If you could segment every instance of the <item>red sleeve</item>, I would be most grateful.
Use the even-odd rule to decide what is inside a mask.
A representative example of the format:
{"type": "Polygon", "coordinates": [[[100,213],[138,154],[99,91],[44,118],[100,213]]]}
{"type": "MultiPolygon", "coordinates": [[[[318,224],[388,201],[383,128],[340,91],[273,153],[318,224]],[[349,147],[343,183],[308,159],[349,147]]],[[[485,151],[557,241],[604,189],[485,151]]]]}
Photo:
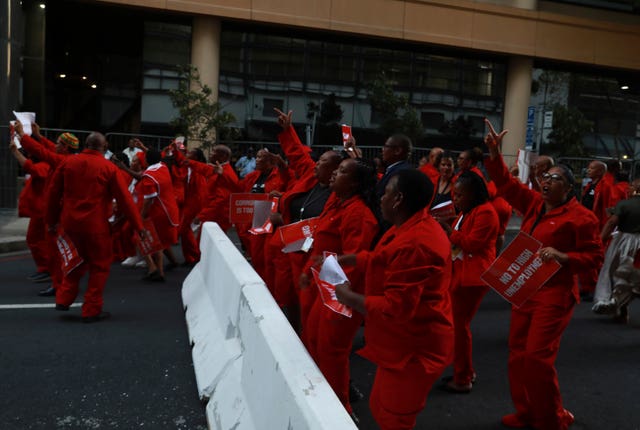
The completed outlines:
{"type": "Polygon", "coordinates": [[[42,162],[34,163],[32,159],[27,159],[23,167],[23,170],[34,177],[41,178],[41,179],[45,178],[49,175],[50,171],[50,166],[46,163],[42,162]]]}
{"type": "Polygon", "coordinates": [[[50,140],[43,136],[41,136],[39,140],[40,140],[41,145],[45,147],[47,150],[55,152],[55,150],[56,144],[50,140]]]}
{"type": "Polygon", "coordinates": [[[61,204],[62,200],[64,185],[64,179],[63,175],[64,167],[64,162],[58,168],[54,170],[53,176],[49,185],[47,192],[46,215],[46,224],[51,227],[57,225],[59,221],[62,208],[61,204]]]}
{"type": "Polygon", "coordinates": [[[575,219],[575,228],[576,230],[574,236],[576,243],[571,246],[572,251],[567,252],[569,259],[568,265],[574,273],[579,273],[590,267],[601,267],[603,260],[603,246],[600,237],[600,230],[598,224],[589,219],[591,214],[584,214],[588,216],[575,219]]]}
{"type": "MultiPolygon", "coordinates": [[[[351,254],[356,254],[361,251],[370,249],[374,238],[378,231],[379,226],[373,214],[363,214],[363,210],[369,210],[358,205],[352,208],[344,216],[341,225],[341,237],[342,253],[346,255],[351,254]]],[[[365,270],[360,270],[356,267],[345,267],[344,270],[348,278],[352,280],[361,278],[365,270]]],[[[354,290],[360,293],[364,292],[364,282],[357,282],[357,286],[352,283],[354,290]]]]}
{"type": "Polygon", "coordinates": [[[289,162],[289,165],[293,170],[296,177],[300,178],[313,171],[315,164],[309,153],[310,149],[302,144],[292,125],[278,135],[278,139],[283,150],[289,162]]]}
{"type": "Polygon", "coordinates": [[[114,173],[111,181],[108,182],[111,189],[112,194],[116,200],[118,205],[118,210],[126,216],[136,231],[140,231],[144,229],[142,222],[141,216],[122,177],[117,170],[113,170],[114,173]]]}
{"type": "Polygon", "coordinates": [[[393,258],[388,262],[388,266],[384,272],[384,278],[381,282],[385,285],[384,296],[366,296],[365,301],[365,307],[368,314],[392,321],[396,324],[408,321],[414,316],[419,305],[425,284],[425,279],[442,271],[444,266],[444,261],[437,265],[432,256],[428,255],[423,248],[416,249],[407,247],[396,252],[392,252],[393,258]]]}
{"type": "Polygon", "coordinates": [[[536,191],[530,189],[510,174],[502,156],[495,159],[486,158],[484,164],[491,179],[497,187],[498,195],[502,196],[508,203],[521,213],[526,214],[531,206],[538,204],[541,195],[536,191]]]}
{"type": "Polygon", "coordinates": [[[25,134],[21,140],[21,144],[25,149],[28,153],[45,162],[52,167],[57,167],[64,159],[66,157],[53,151],[45,148],[39,143],[29,136],[25,134]]]}
{"type": "Polygon", "coordinates": [[[206,178],[214,174],[214,170],[212,165],[211,165],[194,160],[189,160],[189,166],[193,171],[202,176],[206,178]]]}

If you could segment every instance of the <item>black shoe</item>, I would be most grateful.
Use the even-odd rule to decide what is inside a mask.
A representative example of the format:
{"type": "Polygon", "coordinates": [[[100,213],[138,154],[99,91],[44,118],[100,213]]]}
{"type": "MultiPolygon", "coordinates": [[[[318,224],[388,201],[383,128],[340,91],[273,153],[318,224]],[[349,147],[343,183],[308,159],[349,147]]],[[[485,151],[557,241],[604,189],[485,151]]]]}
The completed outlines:
{"type": "Polygon", "coordinates": [[[60,311],[67,311],[69,310],[69,306],[67,305],[60,304],[56,303],[55,308],[55,310],[60,311]]]}
{"type": "Polygon", "coordinates": [[[55,296],[57,290],[50,285],[47,288],[43,289],[38,292],[38,296],[46,297],[55,296]]]}
{"type": "Polygon", "coordinates": [[[38,283],[50,282],[51,280],[50,274],[46,272],[41,272],[43,273],[39,273],[38,275],[31,278],[31,281],[38,283]]]}
{"type": "Polygon", "coordinates": [[[350,381],[349,390],[349,402],[351,403],[355,403],[361,400],[365,397],[363,393],[351,382],[350,381]]]}
{"type": "Polygon", "coordinates": [[[94,316],[82,317],[83,324],[84,323],[92,323],[100,321],[106,319],[110,318],[111,314],[109,312],[103,311],[99,314],[94,316]]]}

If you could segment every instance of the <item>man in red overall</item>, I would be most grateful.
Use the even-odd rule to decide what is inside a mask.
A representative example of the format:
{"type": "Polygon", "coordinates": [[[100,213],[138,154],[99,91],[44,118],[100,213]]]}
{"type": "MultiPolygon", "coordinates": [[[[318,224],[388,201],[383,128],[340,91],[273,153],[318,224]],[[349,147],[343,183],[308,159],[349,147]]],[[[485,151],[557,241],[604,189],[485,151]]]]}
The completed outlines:
{"type": "Polygon", "coordinates": [[[82,322],[92,323],[109,317],[110,313],[102,311],[103,303],[102,293],[108,277],[112,260],[112,241],[108,219],[112,212],[112,202],[115,197],[119,208],[131,222],[136,232],[142,234],[143,228],[141,217],[116,166],[104,158],[106,139],[102,134],[95,132],[88,136],[85,143],[86,148],[82,153],[64,160],[56,170],[51,181],[47,203],[46,221],[50,231],[56,231],[58,223],[74,245],[83,261],[79,266],[67,273],[56,295],[56,310],[67,311],[77,296],[80,278],[89,270],[89,280],[82,307],[82,322]]]}

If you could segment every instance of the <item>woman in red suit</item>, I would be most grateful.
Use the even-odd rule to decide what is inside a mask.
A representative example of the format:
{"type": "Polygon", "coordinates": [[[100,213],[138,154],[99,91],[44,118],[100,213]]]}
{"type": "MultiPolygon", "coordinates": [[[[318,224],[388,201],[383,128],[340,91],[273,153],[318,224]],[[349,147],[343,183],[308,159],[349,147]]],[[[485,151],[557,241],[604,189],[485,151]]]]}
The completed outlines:
{"type": "MultiPolygon", "coordinates": [[[[176,200],[169,170],[165,164],[161,162],[160,153],[153,148],[146,152],[146,160],[150,166],[144,171],[140,184],[140,188],[144,200],[141,213],[143,220],[148,219],[152,221],[163,248],[169,248],[178,241],[179,211],[176,200]]],[[[151,259],[147,259],[148,272],[144,280],[164,282],[163,251],[152,253],[151,259]]]]}
{"type": "Polygon", "coordinates": [[[512,307],[509,340],[509,353],[508,370],[512,401],[516,412],[502,417],[502,423],[509,427],[521,428],[529,426],[541,430],[564,430],[574,422],[573,415],[563,407],[555,365],[562,335],[570,320],[579,297],[575,274],[587,267],[595,267],[601,264],[603,259],[603,249],[599,234],[598,220],[592,212],[582,206],[573,196],[574,178],[569,168],[561,165],[550,168],[542,177],[540,192],[531,190],[510,175],[499,151],[500,144],[506,130],[497,134],[486,119],[490,131],[484,139],[490,154],[485,165],[500,194],[517,210],[524,215],[521,229],[543,243],[539,253],[541,261],[556,260],[562,267],[519,308],[512,307]]]}
{"type": "MultiPolygon", "coordinates": [[[[314,233],[314,241],[310,262],[319,261],[325,251],[339,254],[353,254],[365,250],[369,250],[379,229],[378,221],[371,210],[376,180],[374,167],[360,160],[346,158],[333,173],[329,183],[332,193],[319,218],[318,225],[314,233]]],[[[356,313],[350,318],[335,312],[324,305],[321,298],[317,295],[302,331],[305,344],[329,383],[347,410],[351,415],[352,411],[349,399],[349,356],[351,352],[353,339],[362,322],[362,314],[356,313]]],[[[364,272],[360,268],[346,266],[345,271],[354,291],[364,292],[364,272]]],[[[312,285],[309,264],[301,278],[301,285],[315,290],[316,285],[312,285]]]]}
{"type": "Polygon", "coordinates": [[[453,275],[450,293],[452,302],[455,332],[454,375],[441,387],[446,391],[457,393],[470,393],[475,376],[472,360],[472,337],[470,324],[489,288],[479,277],[491,265],[496,255],[495,243],[498,235],[499,219],[493,206],[489,201],[489,197],[484,179],[469,171],[461,174],[454,187],[453,200],[459,214],[452,227],[447,223],[440,223],[448,234],[452,245],[453,275]]]}
{"type": "Polygon", "coordinates": [[[365,294],[356,292],[347,284],[338,285],[335,290],[338,300],[364,315],[366,346],[358,353],[378,365],[370,397],[370,405],[373,416],[382,430],[414,429],[417,414],[424,408],[431,387],[451,360],[453,349],[453,325],[449,292],[451,276],[451,252],[449,240],[440,225],[429,215],[424,215],[422,210],[430,204],[433,193],[433,185],[426,176],[417,170],[406,169],[400,171],[390,179],[380,202],[382,216],[393,225],[382,237],[372,252],[361,252],[354,256],[342,256],[338,259],[342,265],[353,264],[366,269],[365,294]]]}

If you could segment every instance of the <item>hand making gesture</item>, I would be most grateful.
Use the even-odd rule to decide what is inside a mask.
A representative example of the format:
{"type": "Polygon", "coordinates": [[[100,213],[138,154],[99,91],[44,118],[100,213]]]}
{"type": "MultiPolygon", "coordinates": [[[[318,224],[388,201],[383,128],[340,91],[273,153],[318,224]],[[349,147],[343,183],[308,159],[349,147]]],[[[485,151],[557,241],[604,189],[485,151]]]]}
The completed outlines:
{"type": "Polygon", "coordinates": [[[490,121],[486,117],[483,122],[488,126],[489,130],[484,140],[485,144],[489,150],[491,160],[494,159],[500,155],[500,148],[502,141],[503,137],[508,133],[508,130],[504,130],[498,134],[495,130],[490,121]]]}
{"type": "Polygon", "coordinates": [[[274,108],[274,110],[278,115],[277,123],[285,130],[291,126],[292,124],[292,117],[293,111],[290,110],[287,115],[283,112],[276,108],[274,108]]]}

